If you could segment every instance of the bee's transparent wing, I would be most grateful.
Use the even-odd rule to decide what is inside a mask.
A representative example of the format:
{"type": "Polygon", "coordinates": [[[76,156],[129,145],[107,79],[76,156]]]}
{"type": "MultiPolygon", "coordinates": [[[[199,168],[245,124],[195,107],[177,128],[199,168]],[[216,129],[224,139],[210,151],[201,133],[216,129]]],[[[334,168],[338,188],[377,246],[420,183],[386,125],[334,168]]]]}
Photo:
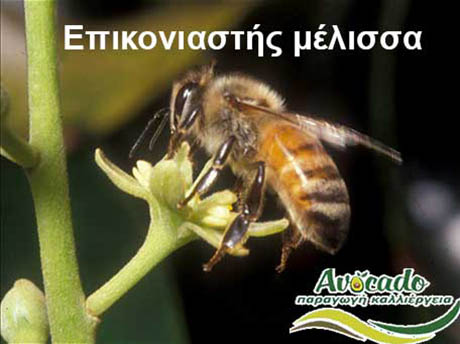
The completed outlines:
{"type": "Polygon", "coordinates": [[[373,150],[389,158],[398,164],[402,164],[402,158],[399,152],[372,138],[355,130],[342,125],[333,124],[326,121],[312,118],[307,116],[285,112],[277,112],[262,106],[252,104],[240,99],[236,99],[236,101],[242,109],[250,109],[264,112],[285,120],[298,126],[299,129],[316,136],[321,141],[326,142],[339,148],[345,148],[348,146],[360,145],[373,150]]]}
{"type": "Polygon", "coordinates": [[[400,153],[392,148],[370,137],[355,130],[342,125],[333,124],[326,121],[316,119],[309,117],[296,114],[289,114],[288,117],[294,118],[300,128],[309,132],[317,136],[321,140],[339,148],[345,148],[348,146],[360,145],[373,150],[389,158],[398,164],[402,164],[402,158],[400,153]]]}

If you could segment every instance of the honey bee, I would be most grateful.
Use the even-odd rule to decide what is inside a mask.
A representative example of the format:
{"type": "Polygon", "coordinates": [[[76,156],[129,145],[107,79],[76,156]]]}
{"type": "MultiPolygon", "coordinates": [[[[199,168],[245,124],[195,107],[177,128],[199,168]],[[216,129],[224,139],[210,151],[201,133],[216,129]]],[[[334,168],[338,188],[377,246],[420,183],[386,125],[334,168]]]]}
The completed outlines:
{"type": "Polygon", "coordinates": [[[290,228],[283,233],[283,243],[280,263],[276,269],[279,273],[285,268],[289,253],[307,240],[320,249],[333,254],[340,249],[347,235],[350,217],[349,195],[345,184],[336,165],[323,146],[323,141],[339,148],[355,145],[362,145],[381,153],[399,163],[403,160],[398,152],[367,136],[347,127],[333,124],[309,116],[299,115],[286,110],[283,98],[266,84],[248,76],[237,74],[215,75],[213,63],[197,70],[191,71],[173,85],[170,104],[169,119],[171,135],[167,155],[172,156],[184,139],[202,147],[213,157],[213,165],[196,184],[194,188],[178,206],[183,207],[196,195],[202,195],[212,186],[224,166],[228,164],[237,178],[238,189],[237,216],[225,231],[220,246],[210,260],[202,267],[209,272],[228,250],[245,242],[249,225],[261,216],[266,187],[277,194],[290,220],[290,228]]]}

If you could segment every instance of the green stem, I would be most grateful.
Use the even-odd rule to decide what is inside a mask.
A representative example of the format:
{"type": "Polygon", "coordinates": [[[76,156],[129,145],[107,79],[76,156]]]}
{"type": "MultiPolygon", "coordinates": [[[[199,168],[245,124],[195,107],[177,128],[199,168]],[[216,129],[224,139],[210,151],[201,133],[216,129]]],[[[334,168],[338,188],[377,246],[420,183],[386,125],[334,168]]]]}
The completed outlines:
{"type": "Polygon", "coordinates": [[[40,247],[40,252],[50,330],[53,342],[69,342],[90,343],[94,342],[94,334],[95,320],[86,313],[83,293],[78,270],[72,227],[65,152],[62,129],[57,69],[55,5],[55,0],[25,0],[26,37],[28,60],[28,87],[30,126],[30,142],[40,153],[40,164],[27,172],[34,200],[40,247]]]}
{"type": "Polygon", "coordinates": [[[38,164],[39,159],[39,155],[36,149],[35,149],[24,140],[15,135],[7,125],[6,120],[9,110],[9,98],[6,91],[0,83],[1,104],[0,109],[1,122],[0,126],[1,136],[1,141],[0,154],[10,160],[25,168],[31,168],[38,164]]]}
{"type": "Polygon", "coordinates": [[[16,163],[22,167],[27,168],[31,168],[37,165],[39,161],[39,155],[36,149],[30,145],[25,141],[14,134],[6,125],[2,123],[1,132],[1,155],[16,163]]]}
{"type": "Polygon", "coordinates": [[[150,213],[151,219],[155,219],[150,224],[146,238],[142,246],[131,260],[115,275],[101,287],[88,297],[86,305],[89,313],[95,316],[99,316],[136,284],[140,280],[154,267],[173,251],[191,241],[195,236],[188,234],[182,237],[178,236],[178,231],[174,230],[182,220],[170,211],[163,205],[159,205],[156,201],[151,200],[150,213]]]}

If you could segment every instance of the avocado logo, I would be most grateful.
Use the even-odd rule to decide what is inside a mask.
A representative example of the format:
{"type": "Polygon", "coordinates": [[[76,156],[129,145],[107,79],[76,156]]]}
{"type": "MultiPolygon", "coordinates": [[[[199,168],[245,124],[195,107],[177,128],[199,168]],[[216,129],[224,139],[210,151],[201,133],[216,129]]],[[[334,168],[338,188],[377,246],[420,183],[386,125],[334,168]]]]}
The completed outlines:
{"type": "Polygon", "coordinates": [[[373,294],[381,294],[394,292],[397,293],[411,293],[420,294],[431,284],[425,278],[415,273],[414,268],[406,268],[399,274],[395,276],[381,275],[373,275],[368,270],[364,271],[357,271],[353,274],[347,273],[343,275],[337,275],[334,268],[326,268],[321,274],[313,291],[316,294],[326,291],[331,294],[342,294],[348,291],[353,293],[362,292],[373,294]]]}
{"type": "Polygon", "coordinates": [[[362,280],[358,277],[357,276],[353,277],[350,283],[351,290],[354,292],[359,292],[363,291],[364,287],[362,280]]]}
{"type": "Polygon", "coordinates": [[[361,341],[369,340],[381,344],[412,344],[425,342],[431,340],[440,332],[457,320],[460,315],[460,299],[450,295],[423,294],[431,284],[426,278],[416,273],[414,268],[404,268],[401,273],[392,276],[384,274],[376,275],[367,270],[351,273],[337,274],[335,268],[326,268],[322,272],[317,281],[313,290],[314,294],[306,295],[296,295],[295,304],[301,306],[310,306],[316,309],[305,314],[293,322],[290,333],[311,329],[319,329],[331,331],[361,341]],[[449,310],[437,318],[433,320],[416,324],[394,324],[370,319],[362,320],[351,312],[339,308],[342,307],[367,307],[369,306],[405,306],[429,308],[439,306],[450,306],[449,310]]]}

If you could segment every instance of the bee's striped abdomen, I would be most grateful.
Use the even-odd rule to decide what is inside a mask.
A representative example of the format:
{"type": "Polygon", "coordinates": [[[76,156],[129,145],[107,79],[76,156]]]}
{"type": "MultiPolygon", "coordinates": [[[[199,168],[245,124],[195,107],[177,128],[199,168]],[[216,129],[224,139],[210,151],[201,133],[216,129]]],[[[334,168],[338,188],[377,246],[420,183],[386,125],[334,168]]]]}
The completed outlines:
{"type": "Polygon", "coordinates": [[[350,215],[349,199],[346,186],[336,166],[315,136],[310,136],[290,124],[277,124],[265,131],[264,141],[261,145],[261,155],[267,166],[267,179],[270,186],[279,196],[293,223],[300,232],[303,238],[311,241],[321,248],[331,253],[335,253],[342,245],[347,235],[350,215]]]}

